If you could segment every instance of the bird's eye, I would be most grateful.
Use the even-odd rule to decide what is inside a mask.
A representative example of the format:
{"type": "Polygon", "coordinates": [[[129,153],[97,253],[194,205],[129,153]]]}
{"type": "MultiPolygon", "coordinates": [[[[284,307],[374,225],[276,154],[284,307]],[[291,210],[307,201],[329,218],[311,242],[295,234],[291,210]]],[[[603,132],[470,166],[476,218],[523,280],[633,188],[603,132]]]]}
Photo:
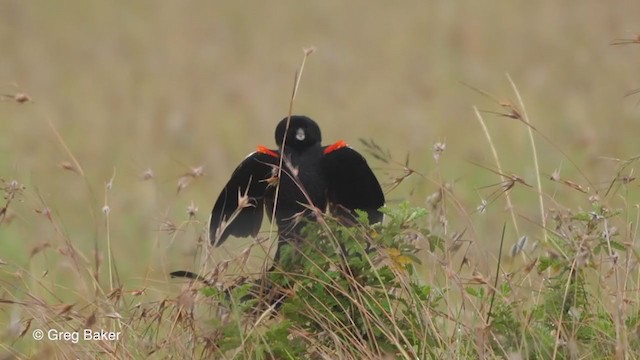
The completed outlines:
{"type": "Polygon", "coordinates": [[[302,141],[305,139],[305,134],[304,129],[300,128],[299,128],[296,133],[296,136],[295,136],[297,140],[302,141]]]}

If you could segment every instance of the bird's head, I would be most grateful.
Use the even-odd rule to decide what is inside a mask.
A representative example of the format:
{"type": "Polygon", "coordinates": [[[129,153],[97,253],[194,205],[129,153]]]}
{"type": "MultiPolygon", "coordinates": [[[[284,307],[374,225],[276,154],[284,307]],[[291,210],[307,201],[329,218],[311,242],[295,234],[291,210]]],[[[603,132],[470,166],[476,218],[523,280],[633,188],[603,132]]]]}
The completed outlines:
{"type": "Polygon", "coordinates": [[[276,144],[281,149],[283,141],[286,131],[286,142],[285,146],[297,150],[303,150],[316,144],[321,144],[321,132],[319,126],[311,119],[309,117],[296,115],[297,116],[291,116],[288,131],[287,128],[287,117],[280,121],[276,128],[275,135],[276,144]]]}

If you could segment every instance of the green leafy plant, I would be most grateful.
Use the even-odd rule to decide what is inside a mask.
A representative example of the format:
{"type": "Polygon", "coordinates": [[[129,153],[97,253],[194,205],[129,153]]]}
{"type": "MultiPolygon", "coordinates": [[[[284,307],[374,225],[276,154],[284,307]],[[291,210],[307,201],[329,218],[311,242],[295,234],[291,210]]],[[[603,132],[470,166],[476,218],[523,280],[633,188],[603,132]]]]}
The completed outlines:
{"type": "MultiPolygon", "coordinates": [[[[287,296],[282,306],[273,304],[264,311],[271,311],[269,324],[260,335],[269,345],[269,352],[283,358],[302,355],[323,358],[335,356],[360,358],[363,353],[373,357],[391,354],[409,358],[423,358],[429,354],[433,357],[432,349],[437,348],[437,337],[430,326],[439,298],[432,295],[431,287],[420,283],[414,276],[414,265],[419,262],[415,254],[424,240],[432,248],[443,250],[444,241],[419,225],[426,215],[426,210],[404,204],[395,209],[384,209],[389,222],[384,225],[369,226],[365,213],[360,213],[358,225],[348,227],[328,216],[321,222],[310,222],[304,229],[300,241],[283,247],[279,267],[265,276],[268,288],[280,288],[287,296]]],[[[261,300],[255,299],[245,302],[248,289],[244,286],[232,289],[228,302],[245,313],[257,314],[249,309],[261,300]]]]}

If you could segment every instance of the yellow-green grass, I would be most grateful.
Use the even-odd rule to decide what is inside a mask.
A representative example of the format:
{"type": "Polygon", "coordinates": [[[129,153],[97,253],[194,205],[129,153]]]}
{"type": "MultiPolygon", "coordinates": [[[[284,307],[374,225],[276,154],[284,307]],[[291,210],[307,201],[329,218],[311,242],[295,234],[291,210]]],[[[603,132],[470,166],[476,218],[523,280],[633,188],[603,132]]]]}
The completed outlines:
{"type": "MultiPolygon", "coordinates": [[[[184,282],[167,279],[172,269],[197,269],[196,241],[203,233],[212,203],[235,166],[258,144],[272,146],[276,121],[286,115],[294,75],[306,46],[318,49],[308,60],[293,110],[318,120],[326,142],[343,139],[364,153],[360,138],[372,138],[402,163],[409,153],[411,167],[425,176],[414,175],[386,195],[392,205],[406,199],[419,206],[444,183],[452,183],[455,200],[464,212],[448,204],[449,233],[466,231],[465,237],[473,241],[470,265],[487,275],[495,271],[502,223],[507,223],[507,247],[523,234],[542,242],[539,198],[535,188],[516,185],[512,193],[518,233],[501,195],[482,215],[474,211],[497,188],[479,189],[502,181],[497,175],[474,163],[497,169],[488,143],[473,108],[502,112],[502,107],[464,84],[489,92],[500,100],[521,107],[505,74],[510,74],[524,100],[530,121],[547,139],[534,132],[546,208],[589,208],[589,195],[548,179],[557,168],[563,178],[588,187],[573,161],[611,207],[628,207],[629,223],[635,223],[636,183],[620,187],[606,198],[603,193],[620,165],[609,158],[629,158],[637,154],[637,96],[623,97],[627,91],[640,87],[636,69],[640,46],[610,46],[615,38],[634,38],[640,4],[613,5],[600,1],[515,3],[500,2],[372,4],[365,2],[208,3],[159,1],[152,3],[66,1],[61,3],[5,1],[0,6],[0,89],[3,94],[27,93],[33,101],[20,104],[6,97],[0,104],[0,178],[26,186],[9,208],[13,220],[0,226],[0,298],[23,301],[33,295],[51,304],[76,304],[79,308],[121,285],[125,293],[146,290],[132,301],[147,303],[176,298],[184,282]],[[179,178],[200,165],[205,171],[178,193],[179,178]],[[70,244],[86,257],[75,269],[64,244],[70,244]],[[432,145],[440,141],[447,147],[438,164],[432,157],[432,145]],[[99,286],[91,281],[96,246],[99,254],[99,286]],[[186,212],[191,203],[199,209],[192,220],[186,212]],[[147,168],[153,171],[153,179],[140,179],[147,168]],[[41,212],[50,208],[51,221],[41,212]],[[113,270],[109,272],[109,245],[113,270]]],[[[535,187],[536,176],[527,127],[517,120],[482,112],[505,172],[517,174],[535,187]]],[[[2,306],[0,324],[34,316],[19,306],[2,306]]],[[[24,355],[35,351],[34,343],[7,335],[1,340],[24,355]]],[[[368,157],[382,182],[389,182],[399,171],[368,157]]],[[[228,258],[246,247],[235,243],[213,255],[218,259],[228,258]]],[[[634,243],[634,228],[624,232],[626,241],[634,243]]],[[[437,265],[425,254],[426,269],[437,265]]]]}

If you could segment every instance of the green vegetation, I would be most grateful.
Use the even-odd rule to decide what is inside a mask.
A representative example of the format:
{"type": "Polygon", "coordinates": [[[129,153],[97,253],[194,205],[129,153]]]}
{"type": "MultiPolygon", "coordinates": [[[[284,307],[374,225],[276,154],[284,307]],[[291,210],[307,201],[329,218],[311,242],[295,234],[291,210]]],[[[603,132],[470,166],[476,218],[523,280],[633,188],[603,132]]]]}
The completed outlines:
{"type": "Polygon", "coordinates": [[[434,2],[410,1],[399,4],[285,1],[273,3],[155,1],[147,4],[118,0],[103,3],[69,0],[62,5],[9,0],[0,3],[0,216],[0,358],[224,358],[228,359],[499,358],[517,359],[640,358],[639,194],[636,179],[638,123],[637,27],[640,3],[616,4],[593,0],[581,2],[434,2]],[[383,225],[344,227],[329,216],[307,227],[304,241],[288,250],[278,271],[263,276],[275,236],[267,224],[258,241],[233,239],[214,251],[207,247],[204,233],[211,204],[236,164],[257,145],[273,146],[273,126],[285,115],[302,48],[316,47],[308,61],[292,111],[311,116],[321,124],[325,144],[342,139],[366,156],[385,188],[388,201],[383,225]],[[252,296],[255,283],[266,283],[271,296],[288,295],[276,313],[252,296]],[[85,330],[119,332],[117,340],[49,340],[85,330]],[[189,269],[207,277],[207,283],[168,278],[171,270],[189,269]],[[33,340],[37,329],[45,331],[45,340],[33,340]]]}
{"type": "MultiPolygon", "coordinates": [[[[206,281],[207,285],[192,283],[173,299],[156,302],[138,301],[145,291],[128,292],[119,287],[108,294],[96,293],[95,301],[83,305],[50,303],[28,293],[22,301],[2,300],[3,306],[18,309],[23,315],[4,336],[12,338],[14,352],[29,344],[32,331],[43,329],[72,332],[82,329],[107,329],[119,333],[117,341],[90,342],[53,341],[35,348],[38,354],[67,354],[135,358],[158,356],[248,359],[400,358],[404,359],[483,358],[571,359],[576,358],[635,358],[639,353],[637,304],[638,258],[633,246],[620,242],[620,235],[613,225],[624,214],[594,201],[592,209],[577,212],[565,211],[555,214],[549,225],[549,242],[533,246],[521,240],[511,248],[511,256],[522,256],[525,261],[508,271],[499,263],[495,278],[476,271],[460,271],[469,264],[468,255],[459,256],[468,245],[459,234],[452,237],[429,230],[429,211],[406,204],[385,209],[386,223],[369,226],[364,212],[357,226],[346,227],[330,217],[306,225],[301,243],[284,247],[280,267],[253,280],[228,273],[229,268],[245,266],[246,255],[217,265],[206,281]],[[435,266],[429,276],[433,281],[426,282],[418,272],[420,252],[426,253],[435,266]],[[232,277],[237,284],[229,286],[222,283],[224,277],[232,277]],[[263,288],[261,296],[251,295],[263,288]],[[273,301],[283,296],[282,302],[273,301]]],[[[42,284],[42,279],[30,279],[33,284],[42,284]]],[[[5,293],[17,288],[6,286],[5,293]]],[[[24,280],[25,289],[32,286],[24,280]]]]}
{"type": "MultiPolygon", "coordinates": [[[[347,228],[333,222],[309,224],[304,237],[309,240],[282,258],[286,273],[269,275],[269,280],[288,289],[289,297],[273,319],[268,316],[270,309],[247,317],[247,310],[255,311],[256,301],[241,303],[237,300],[246,295],[246,287],[237,288],[228,299],[217,298],[223,303],[230,304],[234,315],[224,320],[235,324],[229,329],[247,329],[240,333],[226,333],[218,338],[222,343],[211,343],[211,352],[232,353],[241,358],[337,358],[350,359],[388,357],[410,359],[445,358],[514,357],[535,359],[606,358],[637,354],[638,347],[624,345],[616,328],[627,327],[614,317],[598,299],[598,269],[605,265],[598,262],[599,248],[625,250],[606,229],[607,220],[614,216],[601,206],[557,220],[558,231],[546,251],[536,251],[534,262],[516,273],[498,272],[500,277],[491,281],[478,274],[469,279],[450,277],[455,271],[449,261],[455,256],[450,239],[437,236],[424,227],[427,213],[423,208],[411,208],[405,205],[385,211],[388,220],[384,226],[347,228]],[[430,254],[443,265],[435,276],[448,286],[424,284],[414,273],[416,243],[430,248],[430,254]],[[545,276],[544,282],[535,288],[526,285],[531,273],[545,276]],[[586,254],[584,248],[594,249],[586,254]]],[[[624,312],[635,313],[638,307],[631,306],[624,312]]]]}

